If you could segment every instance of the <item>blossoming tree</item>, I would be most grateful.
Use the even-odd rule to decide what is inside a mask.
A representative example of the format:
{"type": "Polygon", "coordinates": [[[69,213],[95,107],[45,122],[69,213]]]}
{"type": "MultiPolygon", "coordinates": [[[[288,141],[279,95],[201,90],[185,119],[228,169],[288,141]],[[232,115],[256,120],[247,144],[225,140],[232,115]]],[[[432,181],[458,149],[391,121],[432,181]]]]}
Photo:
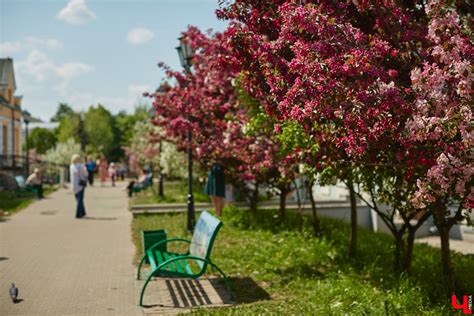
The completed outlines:
{"type": "MultiPolygon", "coordinates": [[[[244,87],[264,103],[268,113],[278,119],[298,122],[326,153],[326,162],[336,167],[340,176],[349,178],[349,190],[353,191],[353,180],[357,178],[372,197],[368,204],[375,209],[393,232],[399,250],[404,233],[408,230],[408,244],[404,269],[409,268],[415,231],[429,217],[429,212],[421,212],[412,201],[420,201],[420,197],[436,200],[423,186],[426,170],[436,166],[427,176],[433,178],[442,171],[464,179],[457,182],[457,190],[469,183],[470,175],[460,162],[452,162],[450,168],[439,166],[447,154],[438,158],[427,146],[422,139],[417,143],[413,137],[407,137],[407,125],[413,113],[422,109],[414,106],[413,100],[426,97],[430,85],[412,86],[410,77],[413,67],[420,67],[432,59],[431,49],[434,38],[428,31],[429,16],[425,13],[425,3],[413,1],[400,2],[392,1],[263,1],[235,0],[218,11],[218,16],[233,20],[227,32],[244,75],[244,87]],[[381,212],[376,202],[388,202],[393,207],[390,214],[381,212]],[[398,230],[394,222],[394,213],[399,213],[405,224],[398,230]],[[348,174],[339,162],[349,162],[348,174]],[[416,179],[420,179],[418,194],[415,185],[416,179]],[[410,224],[413,218],[419,219],[416,225],[410,224]],[[359,170],[360,175],[354,176],[353,170],[359,170]]],[[[464,121],[470,122],[470,114],[464,107],[461,113],[464,121]]],[[[467,148],[454,143],[455,136],[446,138],[454,147],[467,148]]],[[[455,36],[453,40],[465,43],[461,36],[455,36]]],[[[464,78],[460,86],[469,87],[464,78]]],[[[457,63],[457,70],[467,68],[457,63]]],[[[458,10],[466,10],[462,2],[458,10]]],[[[433,72],[433,81],[440,72],[433,72]]],[[[435,46],[433,52],[443,49],[435,46]]],[[[468,73],[464,74],[459,77],[468,78],[468,73]]],[[[451,51],[452,42],[446,47],[451,51]]],[[[442,133],[435,138],[444,138],[442,133]]],[[[463,45],[472,50],[471,46],[463,45]]]]}
{"type": "Polygon", "coordinates": [[[433,163],[425,168],[423,176],[417,180],[417,191],[412,200],[418,209],[431,209],[435,223],[440,233],[443,269],[450,288],[455,288],[449,249],[449,232],[452,226],[464,218],[468,218],[474,206],[474,153],[473,149],[474,139],[473,117],[472,116],[473,70],[474,50],[467,29],[463,28],[458,12],[441,0],[429,2],[427,12],[430,18],[428,38],[432,43],[430,50],[430,57],[422,66],[412,71],[412,80],[416,95],[416,109],[409,123],[410,139],[415,145],[425,148],[433,159],[433,163]],[[455,210],[449,211],[446,206],[450,202],[458,204],[455,210]]]}
{"type": "MultiPolygon", "coordinates": [[[[243,99],[238,99],[234,80],[238,74],[235,70],[235,63],[230,60],[232,55],[222,34],[207,36],[192,26],[185,34],[195,51],[192,73],[183,73],[174,71],[163,65],[169,78],[178,81],[177,86],[168,86],[164,92],[153,94],[154,100],[153,104],[155,111],[154,124],[163,127],[166,138],[177,144],[179,150],[184,150],[190,146],[197,161],[204,170],[216,163],[221,164],[224,168],[228,179],[243,188],[243,183],[250,180],[263,181],[280,188],[280,196],[285,197],[289,190],[286,179],[278,169],[279,164],[274,161],[280,159],[275,141],[265,129],[250,134],[245,130],[249,120],[250,109],[243,99]],[[193,135],[191,144],[187,138],[187,132],[190,128],[193,135]]],[[[284,217],[284,206],[279,214],[284,217]]]]}

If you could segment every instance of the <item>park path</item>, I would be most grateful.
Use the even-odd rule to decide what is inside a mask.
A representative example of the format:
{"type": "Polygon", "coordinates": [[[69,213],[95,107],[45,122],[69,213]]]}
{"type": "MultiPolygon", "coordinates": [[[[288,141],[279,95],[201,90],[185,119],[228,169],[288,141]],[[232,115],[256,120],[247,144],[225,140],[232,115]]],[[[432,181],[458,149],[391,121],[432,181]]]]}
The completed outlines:
{"type": "Polygon", "coordinates": [[[85,202],[87,213],[87,219],[75,219],[75,200],[71,191],[62,189],[54,193],[44,200],[36,202],[0,224],[0,315],[142,315],[142,310],[137,305],[137,292],[132,261],[135,251],[131,239],[131,224],[132,216],[128,210],[128,201],[123,187],[88,187],[85,194],[85,202]],[[12,304],[8,292],[11,282],[15,283],[20,292],[19,298],[24,300],[17,304],[12,304]]]}

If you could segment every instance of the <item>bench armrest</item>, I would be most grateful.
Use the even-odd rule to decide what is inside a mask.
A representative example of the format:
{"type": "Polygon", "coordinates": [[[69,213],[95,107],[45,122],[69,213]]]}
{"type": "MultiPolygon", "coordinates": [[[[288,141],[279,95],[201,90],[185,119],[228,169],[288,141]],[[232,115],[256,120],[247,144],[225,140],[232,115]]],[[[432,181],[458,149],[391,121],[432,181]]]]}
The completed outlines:
{"type": "Polygon", "coordinates": [[[187,239],[175,237],[174,238],[170,238],[163,240],[160,241],[154,244],[150,247],[148,248],[147,252],[150,251],[151,251],[157,247],[165,243],[171,242],[178,241],[184,242],[191,243],[191,241],[187,239]]]}
{"type": "MultiPolygon", "coordinates": [[[[175,241],[179,241],[184,242],[191,243],[191,241],[183,238],[179,238],[175,237],[174,238],[170,238],[163,240],[160,241],[154,244],[145,251],[144,250],[144,254],[139,264],[137,274],[137,280],[141,279],[140,278],[140,270],[145,260],[145,259],[154,249],[162,244],[175,241]]],[[[183,255],[187,255],[189,253],[187,253],[183,255]]]]}

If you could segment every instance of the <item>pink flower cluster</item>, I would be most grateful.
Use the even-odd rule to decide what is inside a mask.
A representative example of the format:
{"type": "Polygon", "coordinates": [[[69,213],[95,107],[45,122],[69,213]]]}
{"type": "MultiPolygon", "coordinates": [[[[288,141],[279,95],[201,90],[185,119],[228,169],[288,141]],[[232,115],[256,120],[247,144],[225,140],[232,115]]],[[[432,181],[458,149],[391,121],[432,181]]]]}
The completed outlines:
{"type": "Polygon", "coordinates": [[[418,190],[414,196],[414,202],[419,209],[425,207],[439,199],[450,197],[460,202],[468,209],[472,209],[474,205],[474,194],[472,186],[474,171],[473,163],[474,155],[473,149],[474,131],[472,117],[472,101],[473,63],[474,51],[468,37],[462,33],[459,19],[456,12],[444,6],[444,1],[432,1],[427,9],[431,19],[429,26],[428,38],[432,41],[431,54],[431,62],[425,62],[422,68],[413,69],[411,76],[414,88],[417,93],[416,108],[413,118],[407,125],[410,132],[409,137],[419,145],[428,149],[430,154],[437,157],[436,162],[417,182],[418,190]]]}

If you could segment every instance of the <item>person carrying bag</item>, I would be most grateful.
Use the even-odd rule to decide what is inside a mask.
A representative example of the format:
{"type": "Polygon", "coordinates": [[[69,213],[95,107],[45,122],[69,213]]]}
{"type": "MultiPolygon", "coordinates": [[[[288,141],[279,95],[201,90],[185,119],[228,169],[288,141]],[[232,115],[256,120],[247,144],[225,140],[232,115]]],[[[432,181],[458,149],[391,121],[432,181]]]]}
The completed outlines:
{"type": "Polygon", "coordinates": [[[70,172],[71,186],[76,199],[77,204],[76,209],[76,218],[83,218],[86,214],[84,203],[84,193],[87,182],[88,175],[87,171],[83,165],[80,160],[80,155],[74,154],[71,159],[70,172]]]}

